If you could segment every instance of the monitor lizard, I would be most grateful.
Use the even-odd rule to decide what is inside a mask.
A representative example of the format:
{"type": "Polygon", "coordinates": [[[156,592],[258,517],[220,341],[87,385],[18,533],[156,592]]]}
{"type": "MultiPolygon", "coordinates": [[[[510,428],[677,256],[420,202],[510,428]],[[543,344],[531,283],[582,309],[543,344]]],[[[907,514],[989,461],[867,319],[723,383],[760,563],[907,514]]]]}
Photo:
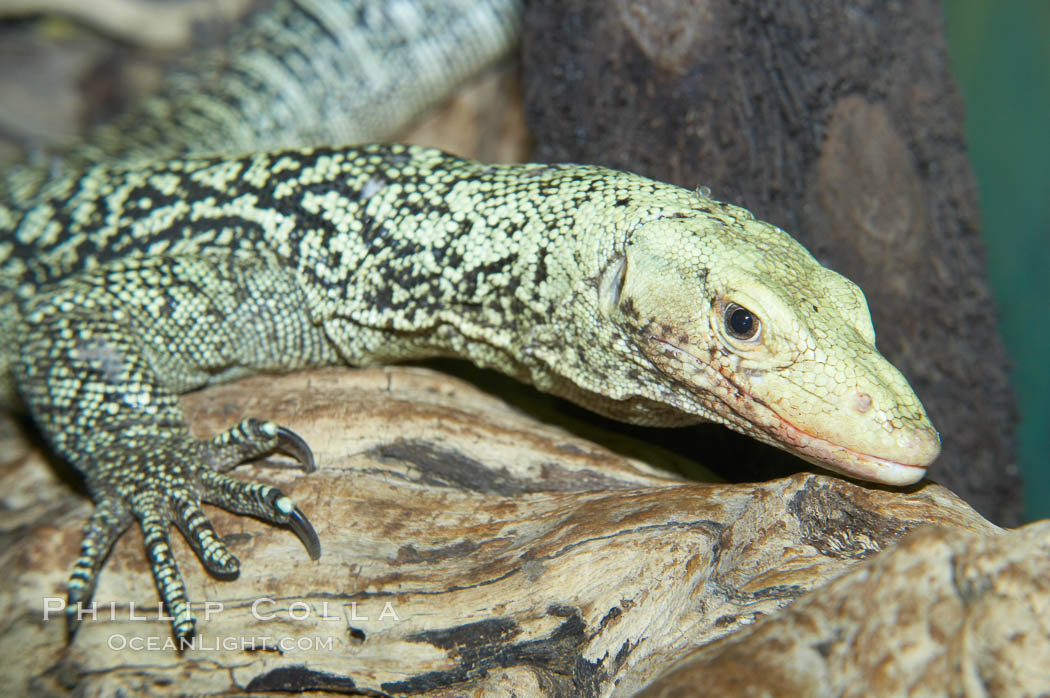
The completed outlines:
{"type": "MultiPolygon", "coordinates": [[[[907,381],[879,352],[864,296],[855,284],[821,265],[787,233],[707,194],[600,167],[566,164],[487,165],[426,148],[396,145],[286,148],[250,134],[242,145],[263,143],[246,154],[205,155],[191,140],[209,128],[160,102],[160,113],[124,130],[109,128],[51,167],[14,171],[0,191],[0,398],[26,407],[54,450],[80,470],[95,503],[68,586],[69,634],[77,629],[77,606],[90,601],[99,569],[116,539],[136,520],[143,530],[147,555],[176,637],[192,637],[196,623],[167,538],[174,523],[210,573],[222,579],[237,575],[240,566],[199,507],[202,501],[291,528],[316,560],[321,543],[304,513],[278,488],[225,475],[236,464],[277,451],[294,456],[308,472],[315,466],[308,445],[288,428],[252,417],[209,441],[191,437],[176,396],[203,386],[255,373],[337,364],[360,366],[436,356],[463,357],[627,423],[670,426],[714,421],[849,476],[898,486],[917,482],[940,451],[938,435],[907,381]],[[168,135],[158,125],[166,118],[176,120],[168,135]]],[[[361,2],[279,2],[284,14],[270,29],[291,32],[306,20],[332,34],[317,7],[345,9],[361,2]]],[[[194,114],[221,120],[246,111],[246,97],[225,98],[233,89],[220,87],[194,114]]],[[[192,105],[192,90],[178,97],[192,105]]]]}

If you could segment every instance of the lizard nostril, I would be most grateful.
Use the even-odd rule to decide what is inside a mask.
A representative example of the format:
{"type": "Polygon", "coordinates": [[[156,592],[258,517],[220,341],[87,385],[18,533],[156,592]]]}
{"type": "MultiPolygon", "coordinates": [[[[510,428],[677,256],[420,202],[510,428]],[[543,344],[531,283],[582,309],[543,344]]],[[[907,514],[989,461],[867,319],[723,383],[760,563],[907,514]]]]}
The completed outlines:
{"type": "Polygon", "coordinates": [[[852,406],[858,413],[865,413],[871,409],[872,405],[872,400],[869,394],[863,393],[858,393],[853,397],[852,406]]]}

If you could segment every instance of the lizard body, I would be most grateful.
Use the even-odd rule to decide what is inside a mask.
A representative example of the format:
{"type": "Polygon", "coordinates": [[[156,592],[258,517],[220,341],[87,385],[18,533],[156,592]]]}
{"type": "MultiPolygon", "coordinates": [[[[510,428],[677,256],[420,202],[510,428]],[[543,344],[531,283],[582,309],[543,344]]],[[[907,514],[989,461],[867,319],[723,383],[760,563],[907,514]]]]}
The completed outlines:
{"type": "Polygon", "coordinates": [[[191,635],[195,624],[166,536],[174,522],[210,571],[221,578],[236,574],[239,567],[198,506],[201,500],[292,527],[315,558],[321,549],[303,513],[275,487],[228,478],[221,470],[278,449],[313,467],[309,449],[296,435],[272,423],[249,419],[209,442],[191,438],[177,402],[178,393],[250,373],[343,363],[363,365],[439,355],[466,357],[620,420],[659,426],[715,421],[843,473],[893,485],[918,481],[940,449],[937,435],[904,377],[878,354],[864,296],[853,283],[823,267],[785,232],[704,195],[623,172],[578,165],[486,165],[423,148],[393,145],[267,151],[241,156],[136,157],[72,169],[34,184],[0,211],[0,359],[8,402],[18,393],[57,452],[81,470],[96,504],[69,587],[71,628],[76,603],[89,600],[99,567],[113,542],[136,519],[142,527],[157,586],[179,636],[191,635]]]}

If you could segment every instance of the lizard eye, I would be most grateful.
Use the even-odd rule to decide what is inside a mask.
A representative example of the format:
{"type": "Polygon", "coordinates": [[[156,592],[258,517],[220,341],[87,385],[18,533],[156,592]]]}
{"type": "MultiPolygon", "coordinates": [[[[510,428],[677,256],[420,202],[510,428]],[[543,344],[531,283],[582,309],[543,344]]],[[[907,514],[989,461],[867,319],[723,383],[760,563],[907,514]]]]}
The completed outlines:
{"type": "Polygon", "coordinates": [[[758,317],[746,308],[734,303],[727,303],[724,312],[724,323],[726,331],[733,337],[740,340],[752,340],[758,335],[761,328],[761,323],[758,317]]]}

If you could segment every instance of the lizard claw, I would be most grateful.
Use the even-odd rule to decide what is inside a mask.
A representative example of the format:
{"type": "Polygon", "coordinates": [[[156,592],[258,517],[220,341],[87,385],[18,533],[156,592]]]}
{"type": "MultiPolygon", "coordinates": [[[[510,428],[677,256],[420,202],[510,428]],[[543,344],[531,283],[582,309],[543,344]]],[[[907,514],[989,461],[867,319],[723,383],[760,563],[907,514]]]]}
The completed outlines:
{"type": "Polygon", "coordinates": [[[321,555],[321,547],[319,539],[312,525],[300,509],[296,506],[292,510],[289,526],[303,544],[311,560],[318,560],[321,555]]]}
{"type": "Polygon", "coordinates": [[[306,442],[294,432],[284,427],[278,426],[276,435],[278,442],[275,450],[298,461],[305,473],[312,473],[317,469],[312,451],[306,442]]]}

